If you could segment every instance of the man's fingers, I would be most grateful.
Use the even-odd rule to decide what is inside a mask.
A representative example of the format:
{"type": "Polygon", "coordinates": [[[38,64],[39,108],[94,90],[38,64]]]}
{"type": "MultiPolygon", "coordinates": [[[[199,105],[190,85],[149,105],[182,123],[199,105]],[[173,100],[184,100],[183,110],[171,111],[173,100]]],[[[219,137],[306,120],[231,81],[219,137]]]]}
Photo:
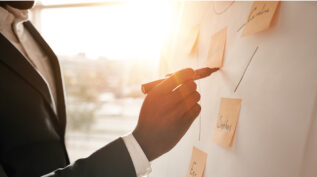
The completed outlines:
{"type": "Polygon", "coordinates": [[[152,93],[165,94],[171,92],[178,86],[189,80],[193,80],[194,78],[195,73],[193,69],[189,68],[187,68],[179,71],[172,75],[168,78],[160,83],[159,85],[154,88],[153,89],[152,93]]]}
{"type": "Polygon", "coordinates": [[[174,110],[176,115],[174,116],[179,117],[181,117],[182,116],[191,109],[192,109],[193,105],[194,107],[200,99],[200,94],[196,91],[194,92],[185,98],[184,100],[177,104],[177,106],[172,110],[174,110]]]}
{"type": "Polygon", "coordinates": [[[218,68],[213,68],[205,67],[207,68],[203,68],[196,70],[195,71],[195,80],[204,78],[211,75],[212,73],[217,71],[220,69],[218,68]]]}
{"type": "Polygon", "coordinates": [[[186,132],[187,130],[193,122],[198,115],[199,115],[201,111],[201,107],[197,102],[191,109],[184,114],[180,121],[181,121],[184,126],[185,127],[183,127],[186,132]]]}
{"type": "Polygon", "coordinates": [[[188,81],[186,82],[177,88],[173,91],[168,99],[170,100],[169,103],[170,106],[176,105],[178,103],[183,100],[189,95],[196,91],[197,87],[196,83],[193,81],[188,81]]]}

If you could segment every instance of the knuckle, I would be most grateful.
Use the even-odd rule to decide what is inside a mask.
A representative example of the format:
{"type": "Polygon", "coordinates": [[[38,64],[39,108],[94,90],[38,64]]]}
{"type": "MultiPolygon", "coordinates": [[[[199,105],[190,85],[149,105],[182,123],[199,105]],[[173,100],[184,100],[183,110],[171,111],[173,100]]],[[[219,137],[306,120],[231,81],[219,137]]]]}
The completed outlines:
{"type": "Polygon", "coordinates": [[[178,79],[179,81],[178,76],[179,75],[173,74],[175,75],[170,76],[171,82],[176,83],[178,83],[178,79]]]}
{"type": "Polygon", "coordinates": [[[174,76],[178,82],[179,83],[184,83],[186,81],[194,78],[195,71],[191,68],[186,68],[181,70],[177,72],[176,71],[176,75],[175,73],[174,76]]]}
{"type": "Polygon", "coordinates": [[[192,112],[190,114],[192,118],[196,118],[199,114],[201,110],[201,106],[198,104],[196,104],[190,112],[192,112]]]}
{"type": "Polygon", "coordinates": [[[201,95],[197,92],[198,98],[198,102],[201,98],[201,95]]]}
{"type": "Polygon", "coordinates": [[[201,106],[199,104],[195,104],[189,112],[191,113],[188,113],[194,117],[197,117],[199,114],[201,110],[201,106]]]}
{"type": "Polygon", "coordinates": [[[182,71],[189,73],[190,74],[194,74],[194,70],[191,68],[186,68],[182,71]]]}
{"type": "Polygon", "coordinates": [[[191,68],[184,68],[186,69],[182,70],[182,74],[187,78],[193,78],[193,77],[195,73],[195,71],[191,68]]]}
{"type": "Polygon", "coordinates": [[[201,99],[201,95],[197,92],[194,92],[193,96],[195,101],[196,102],[197,102],[201,99]]]}
{"type": "Polygon", "coordinates": [[[197,84],[195,82],[191,82],[193,83],[193,90],[196,90],[197,88],[197,84]]]}
{"type": "Polygon", "coordinates": [[[196,105],[197,108],[196,108],[199,113],[201,110],[201,105],[199,104],[196,105]]]}
{"type": "Polygon", "coordinates": [[[187,90],[192,91],[197,89],[197,84],[195,82],[192,81],[188,82],[188,83],[186,87],[187,90]]]}
{"type": "Polygon", "coordinates": [[[144,101],[147,101],[154,100],[156,96],[156,93],[152,90],[146,95],[148,96],[146,96],[144,101]]]}

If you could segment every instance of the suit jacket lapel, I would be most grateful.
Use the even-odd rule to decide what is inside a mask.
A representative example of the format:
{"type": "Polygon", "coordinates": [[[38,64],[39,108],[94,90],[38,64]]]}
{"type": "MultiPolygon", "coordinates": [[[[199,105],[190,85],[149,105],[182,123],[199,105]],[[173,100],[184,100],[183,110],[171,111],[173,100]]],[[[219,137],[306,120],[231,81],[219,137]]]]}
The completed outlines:
{"type": "Polygon", "coordinates": [[[0,62],[2,62],[15,72],[29,84],[42,95],[44,99],[48,104],[53,111],[53,104],[51,94],[50,96],[48,85],[41,75],[28,61],[11,43],[12,42],[8,41],[0,32],[0,47],[2,50],[2,52],[0,52],[0,62]]]}
{"type": "Polygon", "coordinates": [[[39,44],[44,51],[49,57],[54,73],[54,77],[56,81],[57,101],[56,105],[58,114],[61,134],[64,135],[61,137],[64,137],[66,124],[66,113],[65,96],[64,92],[63,79],[62,80],[60,65],[57,57],[55,54],[39,33],[35,28],[30,21],[28,21],[24,23],[24,25],[29,31],[34,38],[39,44]]]}

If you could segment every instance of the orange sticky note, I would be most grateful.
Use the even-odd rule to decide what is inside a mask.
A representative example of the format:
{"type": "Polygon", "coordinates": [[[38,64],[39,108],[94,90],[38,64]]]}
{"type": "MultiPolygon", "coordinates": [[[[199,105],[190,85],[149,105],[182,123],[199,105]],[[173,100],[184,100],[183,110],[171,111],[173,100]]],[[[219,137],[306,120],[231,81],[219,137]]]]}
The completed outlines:
{"type": "Polygon", "coordinates": [[[193,147],[193,149],[192,154],[188,171],[186,177],[203,177],[204,172],[206,164],[207,157],[207,153],[204,152],[195,147],[193,147]]]}
{"type": "Polygon", "coordinates": [[[208,53],[207,62],[206,60],[206,65],[211,68],[218,67],[216,68],[221,68],[223,65],[223,60],[226,42],[227,27],[224,28],[216,33],[211,37],[210,47],[208,53]]]}
{"type": "Polygon", "coordinates": [[[237,124],[240,112],[241,104],[242,100],[241,99],[227,98],[221,98],[220,107],[220,111],[219,109],[216,127],[213,134],[212,140],[218,144],[224,147],[231,147],[234,137],[237,124]]]}
{"type": "Polygon", "coordinates": [[[279,4],[279,1],[255,1],[252,6],[245,26],[242,35],[243,36],[256,33],[268,29],[271,25],[272,20],[275,14],[277,8],[279,4]]]}
{"type": "Polygon", "coordinates": [[[185,50],[188,53],[186,54],[190,54],[193,53],[196,48],[198,42],[200,29],[200,25],[197,25],[193,27],[189,32],[187,38],[185,50]]]}

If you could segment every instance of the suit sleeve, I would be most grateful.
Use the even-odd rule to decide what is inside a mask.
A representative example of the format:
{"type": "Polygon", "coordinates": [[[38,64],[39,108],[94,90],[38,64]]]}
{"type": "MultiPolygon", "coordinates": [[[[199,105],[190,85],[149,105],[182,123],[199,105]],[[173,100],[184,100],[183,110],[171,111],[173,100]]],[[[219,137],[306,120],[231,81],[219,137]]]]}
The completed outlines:
{"type": "Polygon", "coordinates": [[[2,167],[1,163],[0,166],[0,177],[7,177],[7,176],[5,172],[2,167]]]}
{"type": "Polygon", "coordinates": [[[58,169],[46,175],[41,177],[136,177],[136,174],[133,163],[131,159],[128,151],[126,147],[122,138],[118,138],[118,139],[110,143],[104,147],[100,149],[88,157],[83,159],[80,159],[75,162],[64,168],[58,169]]]}

